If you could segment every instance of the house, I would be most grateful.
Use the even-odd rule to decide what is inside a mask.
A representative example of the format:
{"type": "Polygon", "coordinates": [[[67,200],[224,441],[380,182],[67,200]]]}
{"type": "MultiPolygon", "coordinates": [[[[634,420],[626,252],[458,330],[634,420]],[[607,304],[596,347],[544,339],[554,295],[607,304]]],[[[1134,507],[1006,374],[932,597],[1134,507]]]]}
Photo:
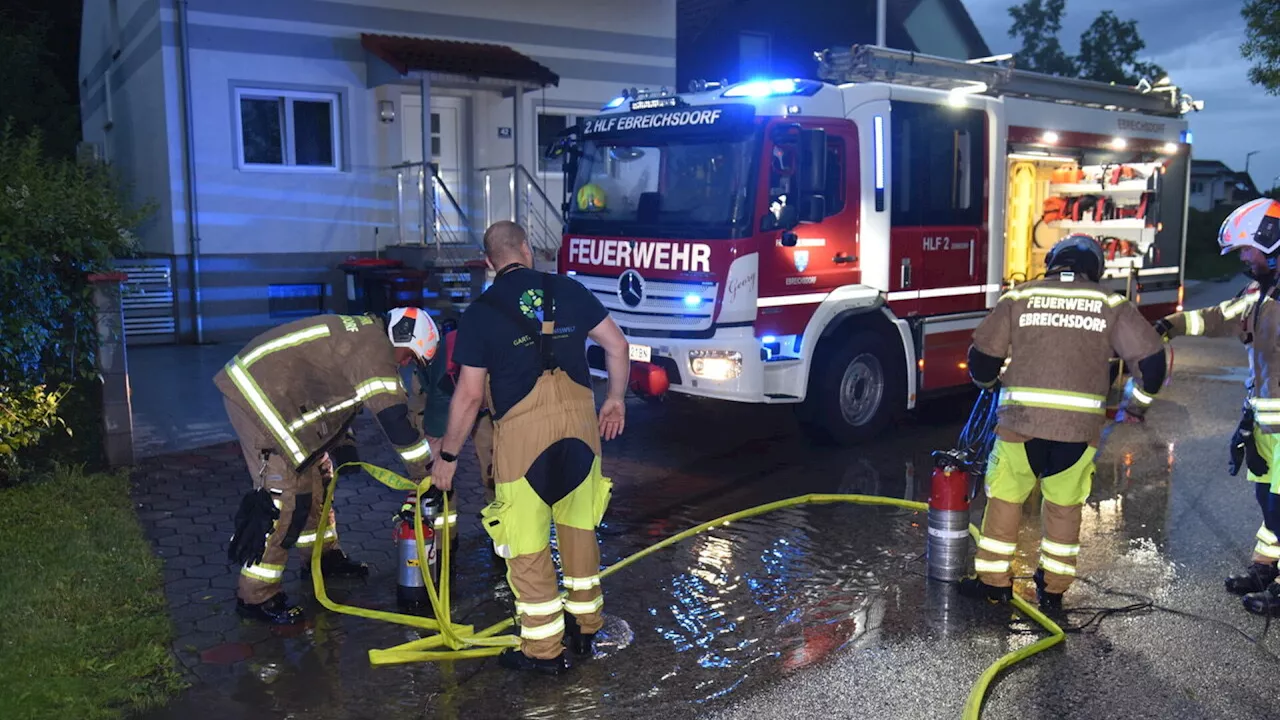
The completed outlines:
{"type": "Polygon", "coordinates": [[[1220,205],[1238,205],[1261,196],[1250,175],[1245,172],[1237,172],[1232,170],[1222,162],[1214,160],[1193,160],[1191,170],[1189,204],[1192,208],[1206,212],[1220,205]]]}
{"type": "Polygon", "coordinates": [[[130,341],[238,341],[299,315],[344,310],[351,289],[338,266],[351,256],[392,255],[423,239],[458,251],[449,258],[475,257],[474,246],[489,221],[514,216],[528,224],[537,245],[558,244],[561,177],[541,159],[540,145],[580,114],[593,114],[622,87],[674,85],[676,60],[676,0],[582,3],[569,0],[439,0],[430,4],[399,0],[85,0],[80,67],[84,157],[107,160],[118,170],[137,202],[154,201],[157,211],[140,231],[147,258],[120,262],[132,275],[126,318],[130,341]]]}
{"type": "MultiPolygon", "coordinates": [[[[738,81],[763,76],[811,78],[818,68],[813,53],[824,49],[876,42],[877,0],[849,0],[837,3],[807,0],[779,3],[766,0],[680,0],[678,9],[677,26],[678,86],[683,89],[694,79],[738,81]]],[[[890,47],[961,59],[990,56],[990,51],[960,0],[886,0],[885,43],[890,47]]]]}

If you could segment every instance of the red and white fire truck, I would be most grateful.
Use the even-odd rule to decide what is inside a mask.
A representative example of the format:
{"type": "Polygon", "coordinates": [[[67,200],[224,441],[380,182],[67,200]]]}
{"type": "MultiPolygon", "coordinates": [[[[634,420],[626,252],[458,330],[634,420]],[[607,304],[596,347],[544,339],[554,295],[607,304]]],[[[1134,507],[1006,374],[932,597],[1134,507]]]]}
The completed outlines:
{"type": "MultiPolygon", "coordinates": [[[[973,330],[1006,287],[1043,275],[1045,252],[1072,231],[1092,234],[1107,248],[1106,284],[1137,301],[1150,318],[1181,307],[1191,137],[1184,115],[1203,106],[1167,81],[1123,87],[1014,70],[1001,58],[961,61],[869,46],[817,53],[821,79],[754,80],[736,84],[696,82],[689,93],[628,91],[549,146],[547,154],[566,157],[566,223],[557,269],[574,276],[601,299],[631,342],[633,385],[740,402],[794,404],[803,425],[818,437],[849,444],[867,440],[926,395],[970,386],[965,358],[973,330]]],[[[600,347],[588,348],[593,371],[604,374],[600,347]]]]}

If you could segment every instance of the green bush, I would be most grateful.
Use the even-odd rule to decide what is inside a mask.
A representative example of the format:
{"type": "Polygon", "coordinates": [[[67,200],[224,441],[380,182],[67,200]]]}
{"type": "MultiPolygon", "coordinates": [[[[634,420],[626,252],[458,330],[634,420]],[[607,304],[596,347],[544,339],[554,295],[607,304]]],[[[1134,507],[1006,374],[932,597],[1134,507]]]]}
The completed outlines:
{"type": "Polygon", "coordinates": [[[0,387],[0,487],[8,484],[16,469],[17,453],[25,448],[36,444],[48,433],[59,426],[65,428],[65,421],[58,416],[59,404],[69,388],[65,386],[50,393],[45,386],[39,385],[28,389],[25,393],[6,392],[0,387]]]}
{"type": "Polygon", "coordinates": [[[150,210],[132,214],[125,210],[115,178],[106,164],[79,164],[71,159],[48,157],[42,150],[40,132],[23,137],[15,135],[9,122],[0,133],[0,407],[8,409],[6,429],[24,437],[18,460],[46,460],[56,452],[62,459],[99,460],[100,448],[91,445],[99,436],[100,415],[95,366],[96,330],[89,274],[109,269],[113,258],[132,255],[136,250],[136,241],[130,231],[150,210]],[[43,415],[20,412],[37,394],[37,388],[47,388],[64,402],[54,408],[67,427],[75,431],[76,443],[69,447],[61,436],[56,446],[44,441],[58,425],[43,415]]]}

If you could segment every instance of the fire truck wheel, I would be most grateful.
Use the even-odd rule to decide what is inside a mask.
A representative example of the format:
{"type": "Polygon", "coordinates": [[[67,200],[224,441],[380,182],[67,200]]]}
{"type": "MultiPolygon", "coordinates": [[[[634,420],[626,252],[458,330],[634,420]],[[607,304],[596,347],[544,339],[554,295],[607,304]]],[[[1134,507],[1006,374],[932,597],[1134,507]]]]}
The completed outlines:
{"type": "Polygon", "coordinates": [[[802,418],[802,426],[817,442],[855,445],[872,439],[884,431],[894,418],[894,409],[902,406],[902,374],[893,349],[885,339],[873,332],[861,332],[851,338],[816,369],[805,404],[809,406],[802,418]]]}

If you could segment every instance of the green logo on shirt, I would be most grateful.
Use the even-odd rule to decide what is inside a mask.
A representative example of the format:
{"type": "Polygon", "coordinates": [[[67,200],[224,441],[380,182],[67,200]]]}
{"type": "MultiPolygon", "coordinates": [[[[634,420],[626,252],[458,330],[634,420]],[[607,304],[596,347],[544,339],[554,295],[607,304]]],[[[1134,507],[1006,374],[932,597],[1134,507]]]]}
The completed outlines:
{"type": "Polygon", "coordinates": [[[541,289],[531,289],[526,291],[519,297],[519,310],[527,317],[534,320],[541,321],[543,308],[543,294],[541,289]]]}

